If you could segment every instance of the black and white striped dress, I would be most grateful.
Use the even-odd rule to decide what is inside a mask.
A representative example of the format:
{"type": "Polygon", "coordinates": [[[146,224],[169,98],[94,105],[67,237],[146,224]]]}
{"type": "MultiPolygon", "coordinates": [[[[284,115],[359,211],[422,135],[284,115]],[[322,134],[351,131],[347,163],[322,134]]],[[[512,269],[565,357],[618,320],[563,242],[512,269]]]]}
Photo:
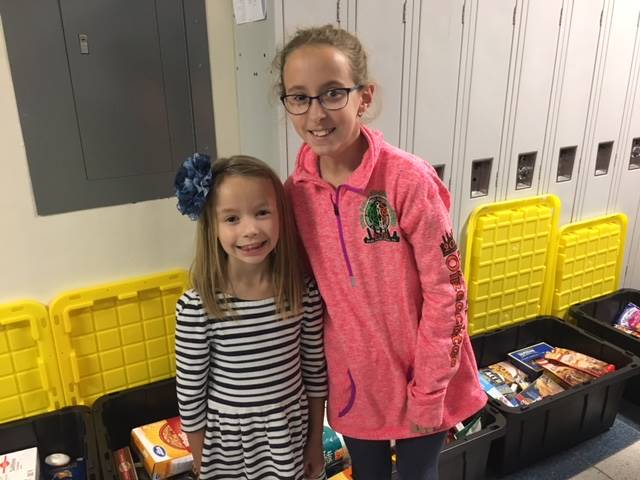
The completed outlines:
{"type": "Polygon", "coordinates": [[[286,480],[303,478],[303,449],[307,435],[308,409],[307,397],[327,397],[326,371],[322,334],[323,310],[317,287],[309,280],[304,298],[302,314],[289,318],[276,314],[274,298],[256,301],[229,299],[237,316],[233,318],[214,319],[208,316],[196,291],[190,290],[184,293],[177,303],[176,347],[177,391],[182,427],[185,432],[205,431],[201,471],[201,479],[286,480]]]}

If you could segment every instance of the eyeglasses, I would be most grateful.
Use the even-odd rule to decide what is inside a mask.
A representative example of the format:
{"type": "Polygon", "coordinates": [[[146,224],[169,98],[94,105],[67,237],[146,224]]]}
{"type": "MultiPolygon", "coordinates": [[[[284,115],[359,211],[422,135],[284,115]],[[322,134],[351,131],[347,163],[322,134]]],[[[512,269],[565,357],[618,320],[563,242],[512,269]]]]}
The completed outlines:
{"type": "Polygon", "coordinates": [[[352,87],[336,88],[332,88],[316,96],[310,96],[302,94],[297,94],[283,95],[280,98],[287,112],[293,115],[300,115],[304,114],[308,111],[313,100],[317,99],[320,104],[324,109],[332,111],[344,108],[348,104],[349,94],[353,91],[360,90],[364,85],[356,85],[352,87]]]}

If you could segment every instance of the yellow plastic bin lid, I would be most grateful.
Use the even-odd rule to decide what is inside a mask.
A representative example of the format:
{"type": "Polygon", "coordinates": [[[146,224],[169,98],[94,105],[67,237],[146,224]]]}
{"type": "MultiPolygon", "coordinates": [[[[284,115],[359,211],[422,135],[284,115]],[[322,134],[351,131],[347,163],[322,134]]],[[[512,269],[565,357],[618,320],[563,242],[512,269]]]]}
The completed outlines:
{"type": "Polygon", "coordinates": [[[627,226],[627,218],[622,212],[566,225],[561,228],[558,239],[555,270],[555,278],[553,284],[551,314],[563,318],[569,307],[576,303],[590,300],[596,297],[612,292],[619,287],[627,226]]]}
{"type": "Polygon", "coordinates": [[[64,402],[48,313],[45,306],[34,301],[26,300],[0,305],[0,423],[6,422],[55,410],[61,407],[64,402]]]}
{"type": "Polygon", "coordinates": [[[178,298],[188,286],[188,274],[183,269],[170,272],[117,282],[101,286],[67,292],[59,296],[51,303],[50,312],[64,394],[68,405],[84,404],[89,406],[99,397],[105,394],[167,378],[175,374],[175,306],[178,298]]]}
{"type": "Polygon", "coordinates": [[[547,313],[549,306],[549,299],[544,287],[552,281],[553,247],[557,235],[561,201],[554,194],[489,204],[476,208],[470,216],[467,231],[464,271],[468,289],[468,328],[471,335],[477,334],[514,324],[520,321],[547,313]]]}

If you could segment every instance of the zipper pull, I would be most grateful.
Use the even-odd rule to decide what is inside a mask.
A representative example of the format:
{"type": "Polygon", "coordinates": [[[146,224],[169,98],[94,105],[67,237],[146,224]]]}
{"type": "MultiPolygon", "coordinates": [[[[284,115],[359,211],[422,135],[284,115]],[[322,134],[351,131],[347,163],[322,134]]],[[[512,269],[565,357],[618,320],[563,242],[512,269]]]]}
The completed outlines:
{"type": "Polygon", "coordinates": [[[338,217],[339,217],[339,211],[337,206],[334,202],[333,204],[333,207],[335,216],[338,217]]]}

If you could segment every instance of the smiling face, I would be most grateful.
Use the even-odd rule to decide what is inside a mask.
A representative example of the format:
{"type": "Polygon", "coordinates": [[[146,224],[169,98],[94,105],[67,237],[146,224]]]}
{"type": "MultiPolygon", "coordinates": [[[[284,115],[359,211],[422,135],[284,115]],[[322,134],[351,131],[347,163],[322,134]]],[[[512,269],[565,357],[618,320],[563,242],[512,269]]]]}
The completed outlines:
{"type": "MultiPolygon", "coordinates": [[[[313,100],[307,112],[301,115],[288,115],[296,131],[319,157],[337,158],[355,144],[360,134],[360,125],[359,114],[362,114],[372,99],[372,85],[365,85],[362,89],[352,91],[345,107],[339,110],[327,110],[321,106],[317,100],[313,100]]],[[[333,88],[351,88],[355,85],[349,60],[339,49],[326,45],[305,45],[291,52],[286,59],[283,71],[283,86],[287,95],[296,94],[312,96],[320,95],[333,88]]]]}
{"type": "Polygon", "coordinates": [[[223,249],[227,253],[229,266],[262,265],[276,246],[279,238],[279,216],[274,186],[269,179],[252,177],[230,176],[222,181],[216,191],[216,216],[218,240],[223,249]]]}

